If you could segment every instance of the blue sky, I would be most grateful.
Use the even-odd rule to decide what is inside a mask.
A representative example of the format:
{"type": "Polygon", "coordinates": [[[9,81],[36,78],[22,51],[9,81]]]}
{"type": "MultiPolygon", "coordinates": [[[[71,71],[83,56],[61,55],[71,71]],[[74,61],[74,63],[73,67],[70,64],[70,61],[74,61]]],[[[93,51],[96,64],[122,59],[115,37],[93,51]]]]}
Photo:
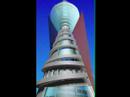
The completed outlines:
{"type": "MultiPolygon", "coordinates": [[[[44,64],[48,59],[49,52],[50,50],[49,34],[48,21],[48,17],[53,6],[58,3],[62,1],[63,0],[36,0],[36,81],[42,79],[43,75],[44,75],[41,70],[44,64]]],[[[90,60],[93,74],[94,76],[95,59],[95,21],[94,23],[95,15],[95,5],[94,7],[95,1],[93,0],[67,0],[72,3],[76,6],[78,7],[79,11],[84,13],[84,15],[86,27],[88,39],[89,48],[90,52],[90,60]]]]}

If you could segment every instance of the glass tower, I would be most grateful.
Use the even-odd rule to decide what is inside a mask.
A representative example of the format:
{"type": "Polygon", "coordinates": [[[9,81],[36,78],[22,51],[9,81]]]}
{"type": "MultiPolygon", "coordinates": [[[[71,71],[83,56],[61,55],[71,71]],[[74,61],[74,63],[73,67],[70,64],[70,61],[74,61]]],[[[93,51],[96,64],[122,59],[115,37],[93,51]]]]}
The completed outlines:
{"type": "Polygon", "coordinates": [[[79,18],[79,12],[77,8],[72,4],[66,1],[62,1],[54,6],[50,14],[50,19],[58,33],[52,48],[50,52],[48,61],[47,61],[42,69],[42,70],[44,73],[44,78],[37,83],[38,90],[37,97],[94,97],[94,92],[90,81],[88,77],[86,69],[77,46],[75,38],[73,37],[73,33],[72,33],[79,18]]]}

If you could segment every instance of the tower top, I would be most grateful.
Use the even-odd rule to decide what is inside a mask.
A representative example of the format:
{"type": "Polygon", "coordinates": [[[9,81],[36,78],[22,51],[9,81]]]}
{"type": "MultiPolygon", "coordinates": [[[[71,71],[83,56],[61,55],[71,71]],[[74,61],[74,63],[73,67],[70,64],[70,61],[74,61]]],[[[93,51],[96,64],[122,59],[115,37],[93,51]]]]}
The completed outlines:
{"type": "Polygon", "coordinates": [[[79,18],[79,12],[77,7],[71,3],[65,0],[63,0],[63,1],[55,5],[52,9],[50,15],[51,20],[53,24],[57,31],[58,32],[59,32],[64,24],[68,26],[69,26],[70,30],[70,32],[73,32],[73,30],[79,18]]]}

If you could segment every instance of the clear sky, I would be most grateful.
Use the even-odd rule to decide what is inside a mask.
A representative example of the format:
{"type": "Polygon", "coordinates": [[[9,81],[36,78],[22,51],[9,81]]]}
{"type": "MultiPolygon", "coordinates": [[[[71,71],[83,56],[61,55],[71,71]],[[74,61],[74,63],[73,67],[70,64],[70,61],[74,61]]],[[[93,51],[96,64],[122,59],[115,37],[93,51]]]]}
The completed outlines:
{"type": "MultiPolygon", "coordinates": [[[[49,34],[48,21],[48,17],[53,6],[58,3],[62,1],[63,0],[36,0],[36,81],[42,79],[43,75],[44,75],[41,70],[44,64],[48,59],[49,52],[50,50],[49,34]]],[[[90,60],[93,74],[94,76],[95,59],[95,21],[94,23],[95,15],[95,0],[66,0],[72,3],[79,8],[79,12],[83,12],[85,20],[86,27],[88,39],[89,48],[90,52],[90,60]]]]}

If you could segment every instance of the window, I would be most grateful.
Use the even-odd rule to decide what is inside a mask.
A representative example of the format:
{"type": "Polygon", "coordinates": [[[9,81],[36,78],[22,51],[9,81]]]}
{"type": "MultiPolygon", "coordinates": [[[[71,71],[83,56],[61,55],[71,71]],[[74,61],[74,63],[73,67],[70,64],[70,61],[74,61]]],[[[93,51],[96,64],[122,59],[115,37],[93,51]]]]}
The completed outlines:
{"type": "Polygon", "coordinates": [[[61,87],[48,87],[46,91],[45,96],[41,96],[44,97],[94,97],[91,95],[89,95],[93,92],[90,92],[90,90],[88,86],[63,86],[61,87]]]}
{"type": "Polygon", "coordinates": [[[80,60],[73,58],[68,58],[70,57],[66,58],[63,58],[60,60],[65,61],[78,61],[80,60]]]}
{"type": "Polygon", "coordinates": [[[59,55],[69,55],[76,54],[75,49],[71,48],[61,48],[59,51],[59,55]]]}

